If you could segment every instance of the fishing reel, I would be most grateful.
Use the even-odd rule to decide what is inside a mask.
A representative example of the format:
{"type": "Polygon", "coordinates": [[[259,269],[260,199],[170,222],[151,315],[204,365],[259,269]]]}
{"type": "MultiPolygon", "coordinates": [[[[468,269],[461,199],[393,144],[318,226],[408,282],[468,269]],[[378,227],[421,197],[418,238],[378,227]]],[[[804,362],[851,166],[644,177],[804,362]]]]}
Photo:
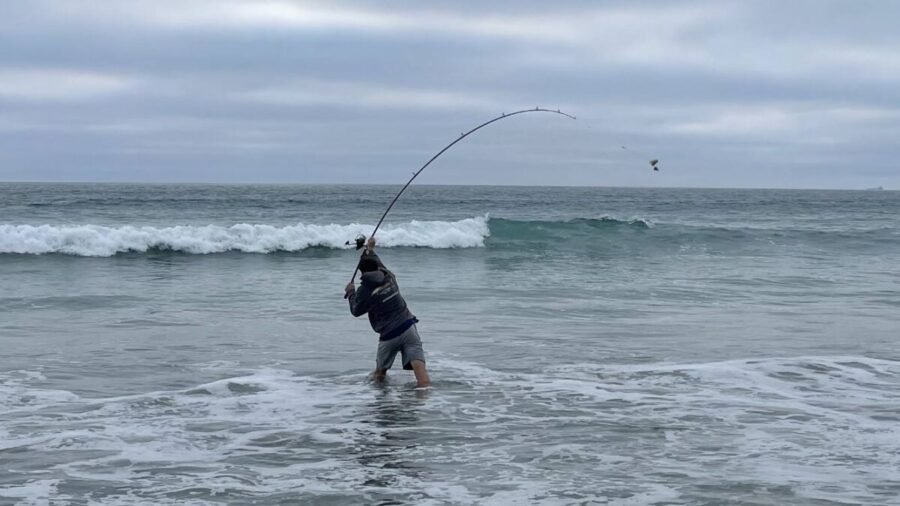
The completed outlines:
{"type": "MultiPolygon", "coordinates": [[[[362,249],[365,245],[367,238],[365,235],[359,234],[355,239],[355,249],[357,250],[362,249]]],[[[351,245],[351,241],[348,241],[344,244],[348,246],[351,245]]]]}

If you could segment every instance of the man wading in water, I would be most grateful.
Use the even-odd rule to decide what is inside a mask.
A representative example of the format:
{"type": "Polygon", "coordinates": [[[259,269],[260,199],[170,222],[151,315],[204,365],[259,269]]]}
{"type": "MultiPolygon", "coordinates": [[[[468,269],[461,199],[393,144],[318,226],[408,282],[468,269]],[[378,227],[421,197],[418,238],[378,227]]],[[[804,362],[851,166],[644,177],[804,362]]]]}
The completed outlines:
{"type": "Polygon", "coordinates": [[[348,299],[351,313],[355,318],[367,313],[372,329],[379,334],[379,342],[373,379],[377,382],[382,382],[391,367],[398,352],[402,353],[402,365],[404,370],[413,370],[417,381],[417,387],[426,387],[430,385],[422,344],[415,325],[418,321],[408,308],[406,302],[400,293],[394,274],[386,268],[374,251],[376,241],[370,237],[358,266],[361,273],[359,291],[356,290],[352,281],[345,287],[345,294],[348,299]]]}

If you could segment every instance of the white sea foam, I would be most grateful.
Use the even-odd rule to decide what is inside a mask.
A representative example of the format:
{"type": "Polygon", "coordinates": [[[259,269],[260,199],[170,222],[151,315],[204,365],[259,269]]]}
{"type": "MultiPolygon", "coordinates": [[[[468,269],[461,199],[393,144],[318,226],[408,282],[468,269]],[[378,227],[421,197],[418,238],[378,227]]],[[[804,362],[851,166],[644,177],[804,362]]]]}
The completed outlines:
{"type": "Polygon", "coordinates": [[[21,372],[0,374],[0,388],[29,403],[9,403],[9,417],[0,424],[0,436],[40,459],[64,449],[71,458],[35,475],[12,470],[13,486],[0,490],[0,495],[38,502],[62,489],[69,479],[98,483],[94,494],[105,504],[213,504],[222,496],[241,503],[268,498],[313,502],[322,496],[357,503],[372,503],[411,498],[422,504],[533,504],[604,503],[624,506],[719,502],[752,492],[763,503],[813,504],[822,501],[883,505],[878,487],[896,478],[897,457],[896,388],[900,374],[898,362],[860,357],[798,357],[687,364],[600,365],[590,364],[547,367],[535,372],[505,372],[436,355],[432,362],[439,373],[434,390],[420,396],[400,379],[386,390],[364,385],[364,373],[326,377],[305,376],[281,369],[262,368],[184,389],[98,399],[52,394],[37,385],[41,376],[21,372]]]}
{"type": "MultiPolygon", "coordinates": [[[[194,254],[204,254],[238,251],[250,253],[291,252],[317,247],[341,249],[351,247],[344,244],[360,234],[369,234],[373,227],[366,224],[301,224],[280,227],[262,224],[250,224],[158,227],[144,226],[130,226],[112,227],[96,225],[0,225],[0,253],[37,254],[58,253],[81,256],[109,256],[126,252],[143,252],[153,249],[169,250],[194,254]]],[[[379,246],[386,247],[468,248],[484,246],[484,240],[489,235],[488,216],[482,216],[452,222],[442,221],[413,221],[403,224],[384,226],[378,233],[379,246]]]]}
{"type": "MultiPolygon", "coordinates": [[[[16,506],[40,506],[52,504],[66,504],[65,500],[70,498],[60,496],[57,489],[61,480],[48,479],[44,480],[34,480],[22,485],[6,487],[0,488],[0,498],[17,499],[16,506]]],[[[0,500],[0,504],[6,504],[6,503],[0,500]]]]}

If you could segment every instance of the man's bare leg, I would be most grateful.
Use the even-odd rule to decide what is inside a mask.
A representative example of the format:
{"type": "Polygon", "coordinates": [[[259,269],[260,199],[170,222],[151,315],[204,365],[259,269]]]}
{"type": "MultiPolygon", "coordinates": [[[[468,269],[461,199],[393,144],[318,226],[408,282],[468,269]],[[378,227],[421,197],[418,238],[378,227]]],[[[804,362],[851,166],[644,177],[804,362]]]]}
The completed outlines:
{"type": "Polygon", "coordinates": [[[373,374],[372,378],[375,383],[379,384],[384,382],[386,377],[387,369],[380,369],[376,368],[373,374]]]}
{"type": "Polygon", "coordinates": [[[427,371],[426,365],[423,361],[419,360],[412,360],[411,364],[417,383],[417,387],[428,387],[431,383],[429,375],[427,371]]]}

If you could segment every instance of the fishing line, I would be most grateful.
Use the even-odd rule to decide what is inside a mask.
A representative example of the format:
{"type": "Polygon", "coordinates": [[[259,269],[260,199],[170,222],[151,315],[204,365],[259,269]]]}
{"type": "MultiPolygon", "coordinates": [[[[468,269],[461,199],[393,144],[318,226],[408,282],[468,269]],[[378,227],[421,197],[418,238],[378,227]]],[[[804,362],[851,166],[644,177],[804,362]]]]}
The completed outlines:
{"type": "MultiPolygon", "coordinates": [[[[576,117],[560,111],[536,107],[532,109],[521,110],[510,113],[504,113],[465,132],[431,157],[418,171],[414,172],[412,176],[409,180],[397,194],[390,203],[386,209],[369,237],[374,237],[389,212],[400,197],[422,171],[445,152],[465,138],[478,130],[495,122],[520,114],[535,112],[543,112],[561,115],[572,119],[576,119],[576,117]]],[[[363,247],[366,240],[364,236],[356,237],[356,248],[359,249],[363,247]]],[[[358,264],[351,279],[351,283],[355,282],[355,278],[359,269],[358,264]]]]}

